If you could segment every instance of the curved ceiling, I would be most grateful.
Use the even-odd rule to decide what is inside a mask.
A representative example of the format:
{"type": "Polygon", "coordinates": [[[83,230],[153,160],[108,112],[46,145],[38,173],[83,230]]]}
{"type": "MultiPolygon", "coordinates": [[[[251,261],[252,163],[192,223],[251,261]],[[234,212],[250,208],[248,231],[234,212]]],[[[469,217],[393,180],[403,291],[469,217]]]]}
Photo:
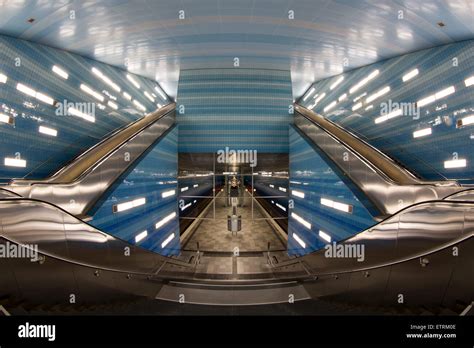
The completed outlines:
{"type": "Polygon", "coordinates": [[[135,73],[157,80],[170,95],[175,96],[180,69],[205,68],[232,68],[234,56],[240,58],[240,67],[291,69],[294,97],[299,98],[312,82],[387,58],[425,48],[457,41],[474,38],[474,0],[430,1],[408,0],[383,1],[274,0],[139,0],[50,1],[0,0],[0,33],[41,43],[73,52],[116,66],[126,68],[135,73]],[[294,12],[294,19],[289,18],[294,12]]]}

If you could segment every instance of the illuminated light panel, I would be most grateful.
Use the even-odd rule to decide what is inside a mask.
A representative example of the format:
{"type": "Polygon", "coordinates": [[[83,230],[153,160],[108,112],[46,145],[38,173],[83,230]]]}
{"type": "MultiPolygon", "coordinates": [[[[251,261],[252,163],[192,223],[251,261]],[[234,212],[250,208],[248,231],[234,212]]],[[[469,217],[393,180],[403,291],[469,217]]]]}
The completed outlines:
{"type": "Polygon", "coordinates": [[[422,99],[417,102],[417,106],[420,107],[424,106],[431,103],[435,101],[443,98],[451,94],[455,93],[455,89],[453,85],[449,87],[444,89],[438,92],[433,95],[431,95],[422,99]]]}
{"type": "Polygon", "coordinates": [[[164,225],[168,222],[172,220],[176,215],[176,212],[173,212],[162,219],[155,224],[155,228],[158,229],[164,225]]]}
{"type": "Polygon", "coordinates": [[[274,185],[273,184],[269,184],[269,187],[274,188],[274,185]]]}
{"type": "Polygon", "coordinates": [[[460,128],[458,127],[474,124],[474,115],[471,115],[464,118],[457,120],[457,127],[460,128]]]}
{"type": "Polygon", "coordinates": [[[67,80],[69,76],[69,75],[66,71],[59,67],[55,65],[52,68],[52,70],[54,73],[67,80]]]}
{"type": "Polygon", "coordinates": [[[353,111],[357,110],[362,107],[362,102],[360,102],[356,104],[352,107],[352,111],[353,111]]]}
{"type": "Polygon", "coordinates": [[[157,86],[155,86],[155,89],[163,100],[167,100],[168,99],[165,93],[157,86]]]}
{"type": "Polygon", "coordinates": [[[54,99],[42,93],[38,92],[31,88],[20,83],[18,83],[16,88],[23,93],[35,98],[45,103],[50,105],[54,105],[54,99]]]}
{"type": "Polygon", "coordinates": [[[92,72],[97,76],[103,81],[110,86],[119,93],[121,90],[121,88],[109,78],[101,72],[101,71],[94,67],[93,69],[92,67],[92,72]]]}
{"type": "Polygon", "coordinates": [[[331,236],[325,232],[321,230],[319,232],[319,237],[321,237],[321,238],[329,243],[331,242],[331,236]]]}
{"type": "Polygon", "coordinates": [[[305,101],[310,97],[313,92],[314,94],[315,89],[313,86],[303,99],[303,101],[305,101]]]}
{"type": "Polygon", "coordinates": [[[474,85],[474,76],[472,76],[470,77],[465,80],[464,81],[466,87],[468,87],[474,85]]]}
{"type": "Polygon", "coordinates": [[[74,108],[70,107],[68,109],[68,114],[70,114],[84,119],[90,122],[95,122],[95,117],[91,115],[84,113],[74,108]]]}
{"type": "Polygon", "coordinates": [[[339,97],[338,100],[340,102],[347,99],[347,93],[345,93],[339,97]]]}
{"type": "Polygon", "coordinates": [[[155,98],[152,97],[154,96],[152,96],[146,91],[145,90],[144,94],[151,102],[155,102],[155,98]]]}
{"type": "Polygon", "coordinates": [[[4,114],[0,114],[0,122],[9,124],[13,125],[14,123],[14,118],[10,116],[4,114]]]}
{"type": "Polygon", "coordinates": [[[292,233],[292,236],[297,242],[301,247],[306,248],[306,244],[296,233],[292,233]]]}
{"type": "Polygon", "coordinates": [[[379,74],[379,69],[375,70],[365,78],[360,81],[349,90],[350,95],[351,94],[355,92],[365,85],[379,74]]]}
{"type": "Polygon", "coordinates": [[[356,102],[362,98],[367,95],[367,92],[365,92],[352,100],[354,101],[352,102],[356,102]]]}
{"type": "Polygon", "coordinates": [[[276,206],[280,208],[281,210],[286,211],[286,208],[280,204],[278,203],[276,203],[276,206]]]}
{"type": "Polygon", "coordinates": [[[158,109],[162,108],[164,106],[158,103],[156,105],[158,109]]]}
{"type": "Polygon", "coordinates": [[[298,215],[293,212],[292,211],[291,215],[294,219],[304,226],[309,229],[311,229],[311,224],[307,221],[298,215]]]}
{"type": "Polygon", "coordinates": [[[300,191],[294,190],[290,191],[292,192],[292,195],[297,197],[302,198],[304,199],[305,197],[305,193],[300,191]]]}
{"type": "Polygon", "coordinates": [[[315,100],[315,104],[316,106],[319,102],[320,101],[326,96],[326,93],[322,93],[322,94],[318,96],[315,100]]]}
{"type": "Polygon", "coordinates": [[[104,96],[94,90],[88,86],[84,84],[81,84],[80,87],[81,90],[97,99],[98,100],[102,102],[104,101],[104,96]]]}
{"type": "Polygon", "coordinates": [[[4,157],[4,164],[5,166],[20,167],[26,167],[26,160],[14,158],[10,158],[6,157],[5,159],[4,157]]]}
{"type": "Polygon", "coordinates": [[[164,248],[175,238],[175,234],[173,233],[171,234],[162,242],[161,247],[164,248]]]}
{"type": "Polygon", "coordinates": [[[140,84],[129,74],[127,74],[126,77],[137,89],[140,89],[140,84]]]}
{"type": "Polygon", "coordinates": [[[145,106],[138,101],[137,100],[133,100],[133,104],[137,106],[140,110],[145,111],[146,111],[146,110],[145,106]]]}
{"type": "Polygon", "coordinates": [[[166,198],[172,196],[176,194],[176,191],[174,190],[170,190],[168,191],[162,192],[162,198],[166,198]]]}
{"type": "Polygon", "coordinates": [[[0,73],[0,83],[6,83],[8,79],[9,78],[5,75],[0,73]]]}
{"type": "Polygon", "coordinates": [[[417,69],[413,69],[402,77],[403,82],[405,82],[411,79],[419,74],[419,70],[417,69]]]}
{"type": "Polygon", "coordinates": [[[183,187],[182,189],[181,187],[181,192],[187,191],[189,188],[190,187],[183,187]]]}
{"type": "Polygon", "coordinates": [[[413,137],[416,138],[422,137],[425,136],[430,135],[432,134],[432,130],[430,126],[429,128],[426,128],[418,130],[414,132],[413,133],[413,137]]]}
{"type": "Polygon", "coordinates": [[[352,213],[353,208],[352,206],[347,204],[334,201],[329,199],[323,198],[322,197],[320,201],[322,205],[338,210],[348,213],[352,213]]]}
{"type": "Polygon", "coordinates": [[[36,95],[36,99],[37,99],[45,103],[50,105],[54,105],[54,99],[44,94],[37,92],[36,95]]]}
{"type": "Polygon", "coordinates": [[[181,206],[181,211],[183,211],[192,205],[191,201],[190,203],[187,204],[182,207],[181,206]]]}
{"type": "Polygon", "coordinates": [[[466,159],[455,159],[457,160],[452,160],[444,161],[444,168],[448,169],[453,168],[462,168],[467,166],[467,163],[466,159]]]}
{"type": "Polygon", "coordinates": [[[336,87],[344,80],[344,76],[339,77],[330,87],[330,90],[332,90],[336,87]]]}
{"type": "Polygon", "coordinates": [[[370,105],[366,107],[365,110],[366,111],[367,111],[373,108],[373,105],[370,105]]]}
{"type": "Polygon", "coordinates": [[[135,243],[137,243],[141,241],[142,240],[147,237],[148,233],[148,231],[146,230],[141,232],[135,236],[135,243]]]}
{"type": "Polygon", "coordinates": [[[56,137],[58,132],[56,130],[48,127],[42,126],[39,127],[39,132],[44,134],[56,137]]]}
{"type": "Polygon", "coordinates": [[[198,187],[199,185],[198,184],[194,184],[193,187],[194,188],[198,187]]]}
{"type": "Polygon", "coordinates": [[[132,99],[131,95],[129,93],[125,92],[123,92],[123,95],[125,99],[130,100],[132,99]]]}
{"type": "Polygon", "coordinates": [[[385,86],[385,87],[381,89],[375,93],[366,98],[366,103],[369,103],[383,95],[389,92],[390,91],[390,87],[389,86],[385,86]]]}
{"type": "Polygon", "coordinates": [[[279,187],[279,190],[283,192],[287,192],[287,189],[283,187],[279,187]]]}
{"type": "Polygon", "coordinates": [[[374,122],[377,124],[384,122],[392,118],[403,115],[402,114],[403,112],[402,108],[397,110],[393,111],[386,115],[381,116],[375,119],[374,122]]]}
{"type": "Polygon", "coordinates": [[[325,112],[329,110],[334,107],[337,103],[338,102],[334,101],[332,102],[323,109],[324,113],[325,112]]]}
{"type": "Polygon", "coordinates": [[[112,108],[116,110],[118,109],[118,105],[115,103],[111,101],[108,101],[107,105],[112,108]]]}
{"type": "Polygon", "coordinates": [[[120,212],[128,210],[145,204],[146,202],[146,198],[142,197],[142,198],[135,199],[131,201],[124,202],[113,206],[113,212],[120,212]]]}

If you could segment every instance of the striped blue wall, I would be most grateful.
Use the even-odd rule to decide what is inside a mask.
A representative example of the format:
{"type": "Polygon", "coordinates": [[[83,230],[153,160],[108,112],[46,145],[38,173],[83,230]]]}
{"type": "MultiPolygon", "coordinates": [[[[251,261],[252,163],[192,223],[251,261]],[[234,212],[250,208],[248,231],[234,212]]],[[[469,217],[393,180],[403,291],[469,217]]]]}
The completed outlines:
{"type": "Polygon", "coordinates": [[[325,160],[309,142],[301,136],[297,130],[290,126],[290,197],[294,207],[289,209],[288,236],[288,254],[293,255],[302,255],[324,247],[328,242],[318,236],[321,230],[331,236],[331,242],[345,239],[375,224],[372,216],[368,209],[355,195],[354,188],[347,185],[325,160]],[[343,212],[321,204],[321,197],[353,206],[352,213],[343,212]],[[293,213],[311,224],[311,228],[306,227],[294,218],[293,213]],[[305,249],[296,241],[294,233],[306,244],[305,249]],[[299,197],[294,194],[294,189],[305,194],[304,198],[299,197]]]}
{"type": "Polygon", "coordinates": [[[148,231],[148,236],[137,244],[142,247],[164,255],[176,255],[180,252],[177,192],[178,188],[177,181],[177,165],[178,129],[176,125],[169,133],[150,149],[128,173],[104,196],[103,200],[95,207],[91,224],[117,237],[134,244],[136,235],[144,230],[148,231]],[[146,197],[146,204],[125,211],[114,213],[113,206],[117,204],[143,197],[146,197]],[[154,225],[163,218],[174,212],[177,216],[157,230],[154,225]],[[174,232],[175,237],[164,248],[160,247],[164,240],[174,232]],[[175,190],[175,195],[166,198],[162,198],[162,192],[175,190]]]}
{"type": "Polygon", "coordinates": [[[147,79],[132,75],[139,84],[141,89],[136,88],[126,77],[125,71],[70,53],[25,41],[0,35],[0,73],[7,76],[6,83],[0,83],[0,114],[14,117],[14,126],[0,122],[0,181],[5,182],[12,178],[42,178],[55,171],[68,161],[96,143],[112,131],[142,117],[145,113],[132,103],[135,99],[146,108],[146,112],[155,111],[158,103],[167,104],[154,89],[158,83],[147,79]],[[18,83],[23,84],[52,98],[61,103],[65,100],[70,102],[91,103],[95,104],[95,122],[90,122],[75,116],[56,116],[56,107],[42,102],[21,92],[16,89],[18,83]],[[4,166],[4,157],[14,157],[26,160],[26,168],[4,166]],[[117,91],[91,72],[94,66],[119,86],[121,91],[117,91]],[[80,84],[85,84],[105,97],[103,103],[80,89],[80,84]],[[58,66],[69,73],[69,78],[65,80],[51,71],[54,64],[58,66]],[[39,125],[57,130],[57,137],[38,133],[39,125]],[[153,97],[152,92],[157,96],[154,103],[144,95],[145,90],[153,97]],[[117,111],[107,104],[111,100],[118,105],[117,111]],[[130,94],[133,99],[130,101],[124,97],[123,92],[130,94]],[[102,111],[98,104],[102,104],[106,107],[102,111]]]}
{"type": "Polygon", "coordinates": [[[395,158],[424,178],[431,179],[449,178],[462,180],[464,182],[474,182],[474,123],[463,127],[456,127],[456,123],[467,116],[474,115],[474,85],[467,86],[465,80],[474,76],[474,40],[469,40],[412,53],[354,70],[335,77],[319,81],[313,85],[315,91],[307,98],[308,91],[299,103],[314,110],[364,138],[371,144],[395,158]],[[456,89],[454,93],[421,107],[419,120],[410,115],[395,117],[380,123],[375,123],[376,119],[381,116],[382,104],[389,101],[414,103],[452,86],[456,89]],[[380,74],[351,95],[349,89],[378,68],[380,74]],[[445,162],[456,158],[466,160],[468,166],[459,168],[445,168],[445,162]],[[366,98],[385,87],[390,86],[390,92],[369,103],[366,98]],[[414,138],[414,131],[431,128],[431,135],[414,138]],[[419,74],[408,81],[403,82],[402,77],[414,69],[418,69],[419,74]],[[348,99],[339,102],[328,111],[327,106],[344,94],[348,93],[348,99]],[[364,93],[368,94],[361,98],[363,105],[357,110],[351,110],[358,103],[353,100],[364,93]],[[326,94],[315,107],[314,96],[326,94]],[[342,76],[344,81],[331,90],[331,86],[342,76]]]}
{"type": "Polygon", "coordinates": [[[292,103],[292,92],[290,71],[247,69],[235,68],[233,69],[217,69],[185,70],[181,71],[178,89],[177,108],[177,122],[180,126],[179,152],[215,152],[228,146],[232,148],[247,149],[255,149],[260,152],[275,153],[288,153],[288,125],[290,121],[289,107],[292,103]]]}

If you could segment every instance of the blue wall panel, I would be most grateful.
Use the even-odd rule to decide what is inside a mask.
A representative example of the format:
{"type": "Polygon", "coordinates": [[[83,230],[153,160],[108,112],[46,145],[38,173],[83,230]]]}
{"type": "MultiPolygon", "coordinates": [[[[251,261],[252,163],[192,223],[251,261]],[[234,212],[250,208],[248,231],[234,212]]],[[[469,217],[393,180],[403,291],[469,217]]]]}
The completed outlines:
{"type": "Polygon", "coordinates": [[[177,255],[180,250],[177,195],[178,197],[177,168],[178,127],[176,126],[139,160],[139,161],[105,196],[103,200],[95,208],[91,224],[117,237],[155,252],[165,255],[177,255]],[[146,204],[127,210],[114,213],[112,209],[114,205],[145,197],[146,204]],[[165,217],[176,212],[175,217],[158,229],[155,228],[155,224],[165,217]],[[135,236],[146,229],[148,236],[136,244],[135,236]],[[161,245],[174,232],[174,237],[163,249],[161,245]],[[163,199],[162,193],[172,191],[176,192],[172,195],[163,199]]]}
{"type": "Polygon", "coordinates": [[[324,247],[329,242],[319,237],[319,230],[323,231],[331,237],[331,242],[343,240],[375,224],[373,217],[366,206],[356,196],[352,189],[344,183],[337,174],[316,150],[291,125],[290,128],[290,198],[294,203],[294,207],[289,210],[288,237],[288,254],[293,255],[298,254],[302,255],[324,247]],[[345,212],[326,206],[321,203],[322,198],[352,206],[352,213],[345,212]],[[294,214],[311,224],[310,229],[296,220],[294,214]],[[305,248],[295,240],[294,233],[305,243],[305,248]],[[304,194],[304,199],[296,195],[295,191],[304,194]]]}
{"type": "Polygon", "coordinates": [[[217,69],[185,70],[181,71],[178,90],[177,109],[177,122],[180,126],[179,152],[214,152],[227,146],[240,149],[255,149],[260,152],[275,153],[288,153],[288,134],[287,130],[290,120],[289,107],[292,103],[292,92],[290,71],[249,69],[234,68],[236,69],[217,69]]]}
{"type": "Polygon", "coordinates": [[[136,88],[132,82],[127,79],[127,72],[74,54],[25,41],[0,35],[0,115],[0,150],[0,181],[4,182],[15,177],[42,178],[54,172],[71,159],[96,143],[112,131],[142,117],[145,112],[137,107],[135,100],[144,106],[147,113],[157,109],[157,104],[167,104],[155,89],[158,83],[132,74],[133,79],[140,85],[140,89],[136,88]],[[90,122],[80,117],[56,113],[59,104],[51,105],[19,91],[17,87],[18,83],[25,85],[54,99],[55,103],[87,103],[95,108],[95,122],[90,122]],[[26,159],[26,167],[13,167],[4,165],[4,157],[26,159]],[[86,84],[105,99],[101,102],[79,88],[81,84],[86,84]],[[119,92],[92,72],[92,68],[96,68],[119,87],[119,92]],[[47,135],[39,132],[40,125],[57,130],[57,136],[47,135]],[[68,79],[64,79],[51,70],[54,65],[58,66],[69,74],[68,79]],[[14,118],[14,124],[1,122],[6,117],[14,118]],[[145,90],[155,101],[154,103],[144,95],[145,90]],[[109,101],[117,104],[117,110],[110,106],[109,101]],[[128,101],[123,92],[128,93],[132,99],[128,101]],[[2,76],[8,77],[4,84],[2,76]]]}
{"type": "Polygon", "coordinates": [[[422,177],[429,179],[458,179],[464,182],[474,182],[474,122],[469,125],[457,127],[457,123],[474,114],[474,41],[470,40],[424,50],[387,60],[358,69],[315,83],[299,102],[359,135],[373,145],[399,161],[422,177]],[[405,112],[401,115],[382,122],[375,121],[384,114],[385,108],[390,103],[406,103],[405,106],[419,106],[419,118],[416,112],[405,112]],[[350,89],[377,69],[380,73],[356,91],[350,94],[350,89]],[[445,161],[456,159],[466,160],[466,167],[446,168],[445,161]],[[389,86],[390,91],[372,101],[367,100],[371,95],[389,86]],[[431,134],[414,138],[414,132],[424,129],[431,129],[431,134]],[[403,82],[403,76],[418,68],[418,75],[403,82]],[[438,93],[438,97],[432,102],[425,105],[419,101],[438,93]],[[454,87],[454,93],[441,97],[438,92],[454,87]],[[342,77],[343,81],[334,87],[333,84],[342,77]],[[359,102],[363,104],[357,109],[353,110],[359,102]],[[325,95],[316,105],[314,101],[325,95]],[[345,93],[348,98],[339,101],[345,93]],[[335,100],[337,105],[328,108],[335,100]]]}

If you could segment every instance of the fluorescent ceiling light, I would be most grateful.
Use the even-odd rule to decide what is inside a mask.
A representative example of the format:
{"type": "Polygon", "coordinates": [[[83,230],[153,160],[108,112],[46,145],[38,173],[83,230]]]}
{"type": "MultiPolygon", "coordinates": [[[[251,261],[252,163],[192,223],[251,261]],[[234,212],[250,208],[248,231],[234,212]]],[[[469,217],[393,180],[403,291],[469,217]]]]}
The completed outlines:
{"type": "Polygon", "coordinates": [[[124,99],[125,97],[127,100],[131,100],[132,98],[130,94],[126,92],[123,92],[124,99]]]}
{"type": "Polygon", "coordinates": [[[146,91],[145,90],[144,95],[152,102],[156,101],[155,100],[155,98],[154,98],[146,91]]]}
{"type": "Polygon", "coordinates": [[[330,87],[330,90],[332,90],[336,87],[344,80],[344,76],[339,77],[330,87]]]}
{"type": "Polygon", "coordinates": [[[156,105],[158,109],[162,108],[164,106],[158,103],[156,105]]]}
{"type": "Polygon", "coordinates": [[[319,237],[321,237],[321,238],[329,243],[331,242],[331,236],[325,232],[321,230],[319,232],[319,237]]]}
{"type": "Polygon", "coordinates": [[[329,199],[323,198],[321,198],[320,203],[321,201],[321,204],[331,208],[335,209],[348,213],[352,213],[353,208],[352,206],[347,204],[334,201],[329,199]]]}
{"type": "Polygon", "coordinates": [[[139,83],[135,80],[134,76],[133,78],[130,74],[127,74],[126,77],[137,89],[140,89],[140,86],[139,83]]]}
{"type": "Polygon", "coordinates": [[[369,103],[383,95],[389,92],[390,91],[390,87],[389,86],[385,86],[385,87],[381,89],[375,93],[366,98],[366,103],[369,103]]]}
{"type": "Polygon", "coordinates": [[[417,102],[417,106],[420,107],[424,106],[438,100],[443,98],[451,94],[455,93],[455,89],[453,85],[449,87],[444,89],[438,92],[433,95],[431,95],[422,99],[417,102]]]}
{"type": "Polygon", "coordinates": [[[353,99],[353,102],[356,102],[362,98],[367,95],[367,92],[364,92],[364,93],[360,95],[353,99]]]}
{"type": "Polygon", "coordinates": [[[101,72],[101,71],[94,67],[93,69],[92,67],[92,72],[107,84],[112,87],[112,88],[118,92],[122,91],[121,90],[121,88],[109,78],[101,72]]]}
{"type": "Polygon", "coordinates": [[[84,119],[90,122],[95,122],[95,117],[91,115],[84,113],[74,108],[70,107],[68,109],[68,114],[76,116],[84,119]]]}
{"type": "Polygon", "coordinates": [[[363,86],[367,84],[368,82],[374,78],[379,74],[379,69],[375,70],[365,78],[360,81],[349,90],[350,95],[351,94],[355,92],[363,86]]]}
{"type": "Polygon", "coordinates": [[[457,120],[457,127],[460,128],[458,127],[474,124],[474,115],[471,115],[464,118],[457,120]]]}
{"type": "Polygon", "coordinates": [[[296,233],[292,233],[292,237],[296,240],[301,247],[306,248],[306,244],[296,233]]]}
{"type": "Polygon", "coordinates": [[[68,79],[69,75],[66,71],[59,67],[55,65],[52,67],[52,71],[64,79],[68,79]]]}
{"type": "Polygon", "coordinates": [[[162,198],[165,198],[175,195],[176,191],[174,190],[168,190],[170,191],[166,191],[162,192],[162,198]]]}
{"type": "Polygon", "coordinates": [[[142,198],[135,199],[131,201],[124,202],[113,206],[113,211],[116,212],[120,212],[128,210],[145,204],[146,202],[146,198],[142,197],[142,198]]]}
{"type": "Polygon", "coordinates": [[[135,243],[137,243],[144,239],[148,234],[147,230],[144,231],[140,233],[135,236],[135,243]]]}
{"type": "Polygon", "coordinates": [[[165,93],[157,86],[155,86],[155,89],[158,93],[162,99],[166,101],[168,99],[165,93]]]}
{"type": "Polygon", "coordinates": [[[312,93],[314,93],[315,89],[313,86],[303,99],[303,101],[305,101],[309,98],[312,93]]]}
{"type": "Polygon", "coordinates": [[[0,83],[6,83],[8,79],[9,78],[5,75],[0,73],[0,83]]]}
{"type": "Polygon", "coordinates": [[[467,166],[467,162],[466,159],[458,159],[456,160],[449,160],[444,162],[444,168],[448,169],[451,168],[460,168],[465,167],[467,166]]]}
{"type": "Polygon", "coordinates": [[[318,96],[315,100],[315,104],[316,106],[319,102],[320,101],[326,96],[326,93],[322,93],[322,94],[318,96]]]}
{"type": "Polygon", "coordinates": [[[192,204],[190,201],[189,203],[185,205],[182,207],[181,206],[181,211],[183,211],[192,205],[192,204]]]}
{"type": "Polygon", "coordinates": [[[311,229],[311,224],[307,221],[295,213],[293,212],[292,211],[291,215],[293,218],[304,226],[309,229],[311,229]]]}
{"type": "Polygon", "coordinates": [[[57,135],[57,130],[48,127],[42,126],[39,127],[39,132],[44,134],[56,137],[57,135]]]}
{"type": "Polygon", "coordinates": [[[329,110],[334,107],[337,103],[338,102],[334,101],[332,102],[323,109],[324,113],[325,112],[329,110]]]}
{"type": "Polygon", "coordinates": [[[116,110],[118,109],[118,105],[115,103],[111,101],[108,101],[107,105],[108,103],[108,107],[109,106],[114,109],[116,110]]]}
{"type": "Polygon", "coordinates": [[[468,78],[464,81],[466,87],[468,87],[472,85],[474,85],[474,76],[472,76],[468,78]]]}
{"type": "Polygon", "coordinates": [[[386,121],[392,118],[399,116],[401,116],[403,111],[402,109],[398,109],[394,111],[393,111],[386,115],[381,116],[377,118],[374,120],[376,124],[378,124],[386,121]]]}
{"type": "Polygon", "coordinates": [[[367,111],[373,108],[373,105],[372,104],[368,106],[365,108],[365,111],[367,111]]]}
{"type": "Polygon", "coordinates": [[[14,118],[10,116],[4,114],[0,114],[0,122],[10,124],[14,124],[14,118]]]}
{"type": "Polygon", "coordinates": [[[4,164],[5,166],[22,167],[26,167],[26,160],[14,158],[10,158],[6,157],[8,158],[4,158],[4,164]]]}
{"type": "Polygon", "coordinates": [[[284,211],[286,211],[286,208],[280,204],[278,203],[276,203],[276,207],[277,206],[284,211]]]}
{"type": "Polygon", "coordinates": [[[193,187],[194,188],[198,187],[199,185],[198,184],[194,184],[193,187]]]}
{"type": "Polygon", "coordinates": [[[413,137],[416,138],[425,136],[430,135],[432,134],[432,130],[431,127],[429,127],[427,128],[421,129],[414,132],[413,133],[413,137]]]}
{"type": "Polygon", "coordinates": [[[39,92],[37,92],[36,95],[36,99],[37,99],[45,103],[50,105],[54,105],[54,99],[46,95],[39,92]]]}
{"type": "Polygon", "coordinates": [[[411,79],[419,74],[419,70],[417,69],[413,69],[402,77],[403,82],[405,82],[411,79]]]}
{"type": "Polygon", "coordinates": [[[174,218],[176,216],[176,212],[173,212],[162,219],[156,223],[155,228],[158,229],[174,218]]]}
{"type": "Polygon", "coordinates": [[[347,99],[347,93],[345,93],[339,97],[338,100],[340,102],[346,99],[347,99]]]}
{"type": "Polygon", "coordinates": [[[50,105],[54,105],[54,99],[42,93],[38,92],[31,88],[20,83],[18,83],[16,88],[23,93],[35,98],[45,103],[50,105]]]}
{"type": "Polygon", "coordinates": [[[302,198],[304,199],[305,197],[305,193],[300,191],[294,190],[290,191],[292,192],[292,195],[297,197],[302,198]]]}
{"type": "Polygon", "coordinates": [[[362,107],[362,102],[360,102],[356,104],[352,107],[352,111],[353,111],[357,110],[362,107]]]}
{"type": "Polygon", "coordinates": [[[269,187],[274,188],[274,185],[273,184],[269,184],[269,187]]]}
{"type": "Polygon", "coordinates": [[[162,242],[161,247],[164,248],[175,238],[175,234],[173,233],[171,234],[162,242]]]}
{"type": "Polygon", "coordinates": [[[189,188],[188,186],[181,188],[181,192],[187,191],[189,188]]]}
{"type": "Polygon", "coordinates": [[[287,191],[287,189],[283,187],[279,187],[279,190],[285,192],[287,191]]]}
{"type": "Polygon", "coordinates": [[[80,87],[81,90],[92,96],[102,102],[104,101],[104,96],[94,90],[88,86],[84,84],[81,84],[80,87]]]}
{"type": "Polygon", "coordinates": [[[133,100],[133,102],[140,110],[145,111],[146,111],[146,110],[145,106],[138,101],[137,100],[133,100]]]}

